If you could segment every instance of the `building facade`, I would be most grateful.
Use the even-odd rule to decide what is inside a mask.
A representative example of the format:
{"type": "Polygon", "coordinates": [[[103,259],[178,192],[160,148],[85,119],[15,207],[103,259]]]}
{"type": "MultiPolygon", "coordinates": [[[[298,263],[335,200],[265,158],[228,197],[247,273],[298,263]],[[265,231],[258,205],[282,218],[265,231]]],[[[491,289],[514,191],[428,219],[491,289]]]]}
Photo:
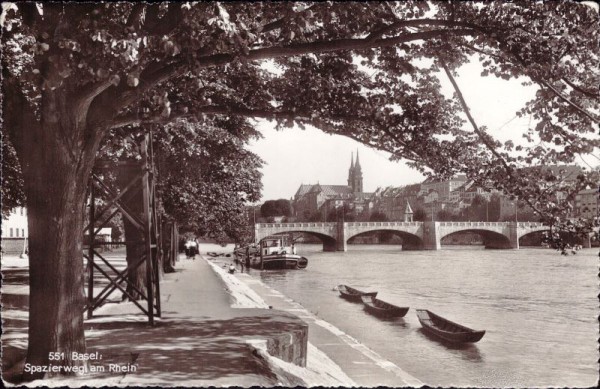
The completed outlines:
{"type": "Polygon", "coordinates": [[[598,189],[587,189],[581,191],[577,194],[575,198],[574,215],[576,218],[591,219],[598,217],[598,208],[599,196],[600,194],[598,189]]]}
{"type": "Polygon", "coordinates": [[[292,200],[293,215],[298,220],[305,220],[318,215],[320,219],[324,220],[328,215],[337,210],[345,208],[350,209],[354,217],[363,218],[367,218],[370,214],[372,210],[372,193],[363,192],[363,175],[357,150],[356,161],[352,153],[351,158],[351,163],[348,172],[347,185],[309,184],[310,185],[301,184],[294,196],[292,200]]]}
{"type": "Polygon", "coordinates": [[[16,207],[10,214],[7,219],[2,219],[1,237],[2,239],[1,249],[4,254],[20,254],[26,251],[28,234],[27,215],[27,209],[24,207],[16,207]]]}

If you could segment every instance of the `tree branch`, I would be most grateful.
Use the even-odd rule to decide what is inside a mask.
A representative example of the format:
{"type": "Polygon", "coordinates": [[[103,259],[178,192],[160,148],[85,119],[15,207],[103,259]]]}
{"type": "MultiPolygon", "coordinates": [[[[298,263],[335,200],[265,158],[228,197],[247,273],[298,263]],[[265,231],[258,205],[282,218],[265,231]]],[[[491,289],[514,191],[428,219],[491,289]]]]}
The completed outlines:
{"type": "Polygon", "coordinates": [[[167,35],[178,26],[183,16],[181,4],[177,2],[169,4],[166,14],[159,18],[159,3],[147,4],[146,11],[146,17],[144,25],[144,29],[148,34],[155,35],[167,35]]]}
{"type": "Polygon", "coordinates": [[[580,87],[576,85],[566,78],[563,77],[562,80],[564,82],[572,88],[577,91],[591,98],[597,99],[600,98],[600,94],[595,94],[580,87]]]}
{"type": "MultiPolygon", "coordinates": [[[[460,103],[465,113],[475,132],[486,147],[497,159],[501,163],[509,177],[517,183],[517,179],[514,174],[514,170],[498,152],[493,144],[489,140],[489,135],[479,128],[475,122],[471,114],[468,106],[456,81],[450,71],[442,57],[438,56],[440,62],[456,93],[460,103]]],[[[527,198],[522,199],[537,213],[542,216],[545,214],[527,198]]]]}
{"type": "Polygon", "coordinates": [[[408,27],[418,27],[426,25],[432,26],[461,27],[477,30],[483,30],[483,27],[470,23],[436,19],[415,19],[411,20],[400,20],[371,33],[364,39],[370,42],[374,42],[381,38],[385,35],[399,28],[408,27]]]}
{"type": "Polygon", "coordinates": [[[110,79],[106,79],[95,83],[91,83],[83,87],[81,90],[77,92],[75,98],[77,102],[76,104],[81,108],[88,110],[89,106],[94,99],[112,85],[114,85],[110,79]]]}
{"type": "Polygon", "coordinates": [[[600,119],[594,117],[582,108],[573,102],[557,90],[545,80],[538,79],[537,77],[532,77],[533,80],[542,85],[547,87],[549,89],[558,97],[572,107],[590,119],[593,123],[600,123],[600,119]]]}
{"type": "Polygon", "coordinates": [[[137,28],[141,23],[142,16],[144,15],[144,10],[146,6],[147,5],[143,2],[136,2],[133,6],[127,21],[126,24],[127,26],[137,28]]]}
{"type": "MultiPolygon", "coordinates": [[[[340,132],[333,127],[327,120],[339,121],[347,121],[362,122],[368,127],[368,119],[360,116],[348,115],[333,115],[326,118],[316,118],[308,113],[300,113],[292,111],[275,111],[263,109],[253,109],[242,107],[211,106],[203,106],[194,108],[194,112],[187,112],[167,117],[158,116],[142,118],[135,114],[131,114],[118,117],[110,124],[110,128],[114,129],[131,125],[163,125],[171,123],[178,119],[192,118],[195,119],[200,115],[225,115],[240,116],[250,118],[260,118],[272,120],[290,120],[312,125],[332,133],[348,137],[364,143],[364,140],[347,132],[340,132]]],[[[396,136],[387,127],[381,126],[376,127],[383,132],[397,144],[404,148],[403,158],[409,159],[415,161],[425,162],[421,155],[411,150],[406,142],[396,136]]],[[[395,150],[376,145],[376,147],[393,154],[397,154],[395,150]]]]}
{"type": "MultiPolygon", "coordinates": [[[[278,46],[251,50],[247,55],[225,54],[218,54],[200,57],[192,63],[197,68],[201,68],[225,65],[237,59],[244,61],[252,61],[300,55],[311,53],[317,54],[343,50],[361,50],[374,48],[394,46],[405,42],[438,38],[449,34],[465,36],[474,34],[474,30],[466,29],[443,29],[404,34],[394,37],[371,41],[364,39],[342,39],[327,41],[318,41],[306,43],[296,43],[284,46],[278,46]]],[[[140,78],[140,84],[134,88],[123,86],[119,90],[111,91],[111,96],[104,100],[108,106],[92,116],[92,126],[103,126],[111,121],[114,117],[111,113],[118,112],[131,104],[157,85],[173,77],[185,66],[191,64],[187,56],[180,55],[178,60],[173,57],[174,61],[140,78]]]]}
{"type": "Polygon", "coordinates": [[[534,81],[540,85],[545,86],[549,89],[558,97],[579,112],[588,118],[595,123],[599,123],[600,119],[594,117],[582,108],[580,107],[558,91],[547,82],[535,76],[530,74],[528,70],[528,66],[525,60],[519,55],[508,48],[505,42],[501,41],[497,37],[490,35],[490,37],[498,42],[500,47],[500,50],[509,56],[513,56],[517,61],[523,68],[523,72],[527,75],[534,81]]]}
{"type": "MultiPolygon", "coordinates": [[[[267,24],[262,28],[261,33],[264,33],[272,31],[278,29],[282,28],[285,25],[289,18],[288,17],[284,17],[277,20],[267,24]]],[[[296,15],[299,15],[315,7],[316,4],[314,4],[302,11],[296,13],[296,15]]]]}

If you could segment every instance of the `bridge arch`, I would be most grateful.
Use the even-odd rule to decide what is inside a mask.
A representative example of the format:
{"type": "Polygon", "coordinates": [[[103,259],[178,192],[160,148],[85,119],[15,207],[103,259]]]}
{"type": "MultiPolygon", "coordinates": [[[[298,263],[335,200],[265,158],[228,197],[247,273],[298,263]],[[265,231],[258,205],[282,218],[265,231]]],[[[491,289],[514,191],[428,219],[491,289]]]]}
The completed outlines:
{"type": "Polygon", "coordinates": [[[519,239],[526,236],[534,233],[538,233],[548,231],[550,231],[550,227],[548,226],[538,226],[540,227],[535,227],[526,231],[519,231],[518,236],[519,239]]]}
{"type": "Polygon", "coordinates": [[[388,232],[400,237],[402,240],[402,250],[406,250],[423,249],[423,241],[421,237],[413,233],[397,229],[380,227],[375,229],[370,229],[366,231],[357,232],[350,236],[346,237],[347,244],[351,239],[367,234],[375,232],[388,232]]]}
{"type": "Polygon", "coordinates": [[[452,231],[440,236],[440,241],[442,245],[444,238],[451,238],[451,237],[466,233],[477,234],[482,238],[484,246],[487,248],[511,248],[511,244],[510,237],[503,233],[496,230],[484,228],[468,228],[459,230],[455,231],[452,231]]]}
{"type": "Polygon", "coordinates": [[[346,251],[347,241],[357,235],[375,231],[389,231],[401,235],[415,248],[437,250],[441,249],[441,239],[462,231],[476,233],[482,236],[487,247],[519,249],[519,238],[530,233],[549,229],[540,223],[526,222],[472,222],[468,221],[442,222],[396,222],[388,221],[386,222],[343,222],[331,223],[309,222],[287,223],[265,223],[255,224],[255,238],[260,240],[267,236],[288,232],[294,232],[311,234],[322,240],[324,251],[346,251]]]}
{"type": "MultiPolygon", "coordinates": [[[[287,231],[275,233],[268,236],[296,233],[300,233],[309,235],[320,239],[323,245],[323,251],[336,251],[337,245],[337,240],[325,234],[309,231],[304,231],[298,230],[296,231],[287,231]]],[[[266,236],[258,240],[259,242],[267,238],[266,236]]]]}
{"type": "Polygon", "coordinates": [[[322,241],[324,251],[336,251],[338,248],[337,232],[335,223],[316,223],[309,222],[305,223],[271,223],[257,224],[255,227],[255,240],[260,241],[268,236],[289,233],[302,233],[311,235],[316,237],[322,241]]]}

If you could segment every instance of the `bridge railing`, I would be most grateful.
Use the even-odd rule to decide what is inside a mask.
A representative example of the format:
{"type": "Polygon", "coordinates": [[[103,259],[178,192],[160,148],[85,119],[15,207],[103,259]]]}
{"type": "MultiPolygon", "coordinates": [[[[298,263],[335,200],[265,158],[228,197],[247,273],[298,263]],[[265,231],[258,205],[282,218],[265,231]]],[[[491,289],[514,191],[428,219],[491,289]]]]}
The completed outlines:
{"type": "Polygon", "coordinates": [[[418,226],[422,225],[422,222],[403,222],[385,221],[380,222],[349,222],[345,223],[347,227],[399,227],[418,226]]]}
{"type": "Polygon", "coordinates": [[[439,223],[440,226],[456,227],[454,226],[463,227],[503,227],[508,224],[505,222],[480,222],[460,221],[444,221],[439,223]]]}
{"type": "Polygon", "coordinates": [[[304,222],[300,223],[261,223],[257,224],[258,227],[263,228],[299,228],[318,227],[316,228],[328,227],[335,224],[335,223],[311,222],[304,222]]]}
{"type": "MultiPolygon", "coordinates": [[[[466,221],[456,222],[457,221],[449,222],[445,221],[443,222],[439,222],[439,226],[447,226],[451,227],[456,226],[461,227],[502,227],[515,223],[513,222],[464,222],[466,221]]],[[[518,222],[518,227],[527,227],[531,228],[542,227],[544,226],[541,222],[518,222]]]]}
{"type": "Polygon", "coordinates": [[[540,222],[518,222],[518,227],[527,227],[531,228],[544,227],[549,227],[540,222]]]}
{"type": "MultiPolygon", "coordinates": [[[[317,228],[330,227],[338,223],[333,222],[300,222],[296,223],[258,223],[257,226],[261,228],[317,228]]],[[[380,222],[347,222],[344,224],[348,227],[399,227],[420,226],[424,222],[405,222],[384,221],[380,222]]],[[[444,221],[438,222],[439,226],[454,227],[504,227],[514,222],[493,222],[444,221]]],[[[545,227],[541,222],[518,222],[518,227],[532,228],[545,227]]]]}

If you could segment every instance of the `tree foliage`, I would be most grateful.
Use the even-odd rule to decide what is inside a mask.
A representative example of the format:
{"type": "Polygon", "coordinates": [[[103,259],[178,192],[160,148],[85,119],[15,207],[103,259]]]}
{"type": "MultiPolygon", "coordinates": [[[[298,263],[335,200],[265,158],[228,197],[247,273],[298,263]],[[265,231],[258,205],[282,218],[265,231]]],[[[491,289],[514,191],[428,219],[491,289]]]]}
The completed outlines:
{"type": "Polygon", "coordinates": [[[2,140],[0,140],[2,167],[1,179],[2,181],[1,189],[2,213],[3,218],[7,218],[12,210],[17,207],[25,205],[25,196],[23,190],[23,180],[19,162],[17,158],[16,153],[12,145],[8,140],[4,138],[4,134],[5,130],[3,128],[2,133],[2,140]]]}
{"type": "MultiPolygon", "coordinates": [[[[81,310],[68,308],[80,304],[81,239],[74,238],[81,231],[87,182],[100,147],[117,128],[129,133],[151,128],[175,132],[180,119],[216,150],[242,139],[253,118],[268,118],[280,126],[313,125],[329,133],[343,135],[391,153],[418,168],[444,178],[462,171],[479,186],[494,187],[519,198],[554,225],[565,213],[565,205],[577,191],[597,182],[597,174],[588,170],[579,175],[575,185],[564,180],[557,173],[541,174],[523,166],[573,162],[582,153],[591,153],[599,145],[598,130],[598,15],[589,7],[571,2],[471,2],[426,3],[421,1],[361,3],[20,3],[3,5],[2,59],[4,124],[22,170],[24,195],[30,210],[32,294],[31,295],[29,363],[44,366],[49,351],[84,351],[81,310]],[[456,95],[450,99],[440,91],[440,77],[453,79],[457,68],[476,54],[486,75],[507,79],[522,77],[537,86],[537,95],[519,113],[532,116],[532,126],[523,132],[527,146],[500,143],[470,114],[457,82],[452,81],[456,95]],[[223,123],[237,116],[238,126],[223,123]],[[562,203],[555,193],[567,193],[562,203]],[[464,112],[471,126],[465,126],[464,112]]],[[[256,178],[257,159],[248,154],[240,160],[249,162],[249,168],[240,172],[240,179],[227,187],[226,179],[232,173],[216,167],[218,185],[193,187],[194,178],[183,182],[174,175],[166,180],[194,198],[166,199],[175,209],[187,205],[212,207],[225,191],[249,194],[245,198],[252,198],[254,189],[244,188],[256,178]]],[[[233,194],[222,211],[188,220],[191,223],[209,224],[238,204],[233,194]]],[[[167,155],[167,165],[183,162],[181,156],[167,155]]],[[[247,168],[227,158],[228,163],[241,169],[247,168]]]]}
{"type": "Polygon", "coordinates": [[[427,218],[427,214],[425,210],[419,208],[414,211],[413,218],[414,221],[425,221],[427,218]]]}
{"type": "Polygon", "coordinates": [[[382,212],[378,212],[376,211],[371,214],[369,218],[369,221],[388,221],[388,218],[386,214],[382,212]]]}
{"type": "Polygon", "coordinates": [[[279,199],[277,200],[269,200],[265,201],[260,208],[260,213],[262,217],[287,216],[291,216],[291,205],[289,200],[285,199],[279,199]]]}

